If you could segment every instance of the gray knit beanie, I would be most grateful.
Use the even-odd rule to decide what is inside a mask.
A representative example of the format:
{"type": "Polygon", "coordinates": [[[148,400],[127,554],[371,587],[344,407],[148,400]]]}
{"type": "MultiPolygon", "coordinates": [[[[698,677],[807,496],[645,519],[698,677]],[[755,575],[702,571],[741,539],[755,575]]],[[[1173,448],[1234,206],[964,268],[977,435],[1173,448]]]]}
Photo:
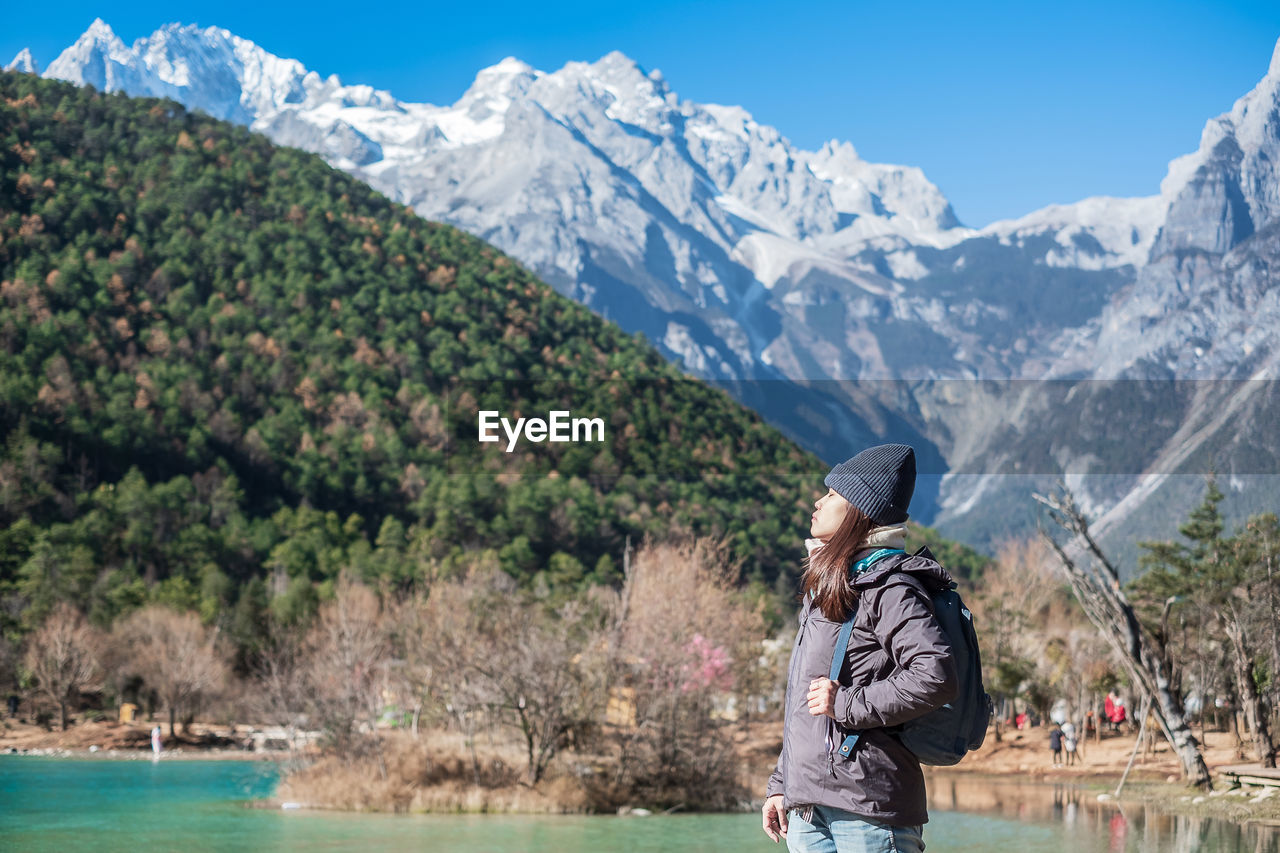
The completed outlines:
{"type": "Polygon", "coordinates": [[[915,455],[912,446],[901,444],[886,444],[869,448],[831,469],[824,482],[880,526],[903,522],[908,518],[908,508],[914,489],[916,474],[915,455]]]}

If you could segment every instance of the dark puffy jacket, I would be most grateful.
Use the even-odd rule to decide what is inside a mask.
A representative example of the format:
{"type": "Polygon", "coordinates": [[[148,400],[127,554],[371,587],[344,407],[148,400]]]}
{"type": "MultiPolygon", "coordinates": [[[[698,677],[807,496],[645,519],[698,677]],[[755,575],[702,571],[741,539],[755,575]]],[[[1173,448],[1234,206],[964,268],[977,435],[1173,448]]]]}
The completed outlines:
{"type": "MultiPolygon", "coordinates": [[[[934,616],[926,586],[951,583],[951,576],[932,559],[904,554],[886,557],[853,581],[861,596],[835,699],[835,718],[808,713],[807,692],[812,679],[828,677],[840,623],[827,620],[806,595],[789,665],[784,717],[784,742],[777,766],[768,783],[766,797],[781,793],[785,809],[813,804],[835,807],[897,825],[918,825],[928,821],[923,774],[917,758],[887,729],[946,703],[958,694],[959,684],[952,648],[934,616]],[[858,729],[862,736],[847,760],[836,753],[845,736],[858,729]]],[[[853,555],[855,561],[869,555],[874,549],[866,548],[853,555]]]]}

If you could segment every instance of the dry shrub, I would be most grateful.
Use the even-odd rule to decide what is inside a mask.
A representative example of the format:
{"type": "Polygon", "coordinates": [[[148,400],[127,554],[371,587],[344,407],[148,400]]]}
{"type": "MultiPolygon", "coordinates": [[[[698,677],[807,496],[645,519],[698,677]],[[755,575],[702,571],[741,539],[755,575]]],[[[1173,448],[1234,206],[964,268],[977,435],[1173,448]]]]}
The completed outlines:
{"type": "Polygon", "coordinates": [[[482,723],[494,721],[515,731],[520,738],[525,765],[524,782],[532,787],[544,778],[553,759],[602,711],[603,661],[595,651],[604,646],[594,613],[580,601],[570,601],[556,611],[517,589],[514,580],[493,563],[478,563],[461,579],[437,581],[427,594],[407,601],[398,620],[402,636],[406,687],[417,703],[439,708],[464,734],[471,752],[475,784],[482,785],[475,750],[475,737],[482,723]]]}
{"type": "Polygon", "coordinates": [[[354,759],[338,755],[328,756],[306,769],[289,776],[278,788],[277,797],[313,806],[364,811],[425,812],[580,812],[588,809],[588,801],[575,779],[565,775],[550,775],[537,788],[521,784],[522,771],[495,749],[481,749],[482,785],[474,784],[471,755],[445,735],[433,732],[422,740],[405,733],[384,734],[382,767],[372,755],[354,759]]]}
{"type": "MultiPolygon", "coordinates": [[[[333,679],[304,678],[313,704],[322,693],[328,702],[363,683],[351,676],[356,658],[370,665],[385,658],[384,638],[389,637],[394,669],[366,667],[386,675],[377,684],[400,696],[414,712],[414,733],[382,732],[373,751],[330,748],[318,763],[287,778],[279,795],[313,805],[357,809],[429,811],[612,811],[625,804],[707,810],[733,808],[750,797],[723,721],[713,714],[757,661],[766,625],[758,607],[747,603],[737,585],[738,571],[726,542],[684,537],[660,544],[645,542],[632,562],[622,592],[594,587],[553,610],[550,600],[524,590],[491,559],[477,560],[462,577],[437,578],[428,590],[379,611],[371,593],[348,590],[346,629],[338,630],[338,609],[324,611],[300,659],[331,666],[333,679]],[[603,723],[609,686],[631,689],[636,724],[610,730],[603,723]],[[335,637],[365,651],[344,665],[335,637]],[[418,723],[449,728],[418,739],[418,723]],[[554,760],[568,751],[576,753],[572,762],[554,760]]],[[[354,694],[346,700],[350,720],[359,704],[354,694]]]]}
{"type": "Polygon", "coordinates": [[[725,729],[727,723],[713,715],[717,701],[731,693],[756,660],[766,624],[758,608],[747,604],[736,584],[740,568],[732,561],[728,541],[684,536],[657,544],[647,538],[636,554],[617,605],[614,686],[628,689],[634,702],[635,724],[618,726],[613,731],[617,762],[612,772],[589,783],[596,806],[602,809],[637,803],[658,807],[715,810],[733,808],[751,795],[741,787],[741,769],[725,729]]]}

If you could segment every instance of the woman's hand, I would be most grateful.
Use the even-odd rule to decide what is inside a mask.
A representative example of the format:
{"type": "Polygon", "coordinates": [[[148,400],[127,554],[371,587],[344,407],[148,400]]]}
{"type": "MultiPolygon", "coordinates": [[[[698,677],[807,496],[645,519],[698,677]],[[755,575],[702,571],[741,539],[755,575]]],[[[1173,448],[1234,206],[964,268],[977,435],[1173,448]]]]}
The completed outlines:
{"type": "Polygon", "coordinates": [[[763,827],[765,832],[776,844],[779,840],[780,835],[785,836],[787,832],[787,813],[783,806],[783,795],[777,794],[767,798],[762,809],[763,817],[763,827]]]}
{"type": "Polygon", "coordinates": [[[837,682],[823,677],[812,681],[809,687],[807,700],[809,713],[814,716],[825,715],[834,718],[834,705],[836,693],[838,686],[837,682]]]}

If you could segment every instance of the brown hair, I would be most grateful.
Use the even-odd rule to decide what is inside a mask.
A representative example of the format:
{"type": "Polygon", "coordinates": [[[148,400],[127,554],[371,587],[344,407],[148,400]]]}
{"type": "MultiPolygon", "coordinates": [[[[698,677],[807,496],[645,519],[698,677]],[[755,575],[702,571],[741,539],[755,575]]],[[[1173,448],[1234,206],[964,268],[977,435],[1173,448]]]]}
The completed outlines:
{"type": "Polygon", "coordinates": [[[814,606],[821,611],[824,617],[832,621],[842,622],[847,618],[857,600],[857,595],[850,581],[849,570],[853,555],[864,546],[870,532],[877,526],[875,522],[856,507],[851,505],[841,525],[823,545],[812,552],[805,558],[805,567],[801,580],[802,595],[812,592],[814,596],[814,606]]]}

